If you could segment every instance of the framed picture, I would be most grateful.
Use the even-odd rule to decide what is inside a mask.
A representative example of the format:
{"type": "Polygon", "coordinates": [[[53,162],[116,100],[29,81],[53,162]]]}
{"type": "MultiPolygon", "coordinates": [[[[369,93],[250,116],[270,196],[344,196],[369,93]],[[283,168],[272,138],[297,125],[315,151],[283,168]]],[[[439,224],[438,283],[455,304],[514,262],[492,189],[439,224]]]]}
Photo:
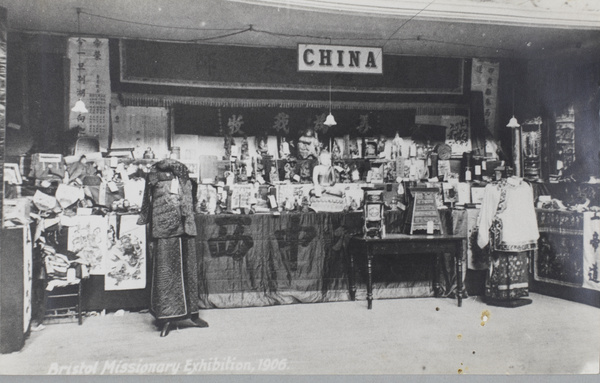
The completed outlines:
{"type": "Polygon", "coordinates": [[[200,179],[200,169],[199,162],[194,160],[180,160],[180,162],[184,164],[188,168],[189,172],[189,177],[198,180],[200,179]]]}
{"type": "Polygon", "coordinates": [[[375,138],[364,138],[363,144],[364,148],[364,158],[378,158],[378,140],[375,138]]]}

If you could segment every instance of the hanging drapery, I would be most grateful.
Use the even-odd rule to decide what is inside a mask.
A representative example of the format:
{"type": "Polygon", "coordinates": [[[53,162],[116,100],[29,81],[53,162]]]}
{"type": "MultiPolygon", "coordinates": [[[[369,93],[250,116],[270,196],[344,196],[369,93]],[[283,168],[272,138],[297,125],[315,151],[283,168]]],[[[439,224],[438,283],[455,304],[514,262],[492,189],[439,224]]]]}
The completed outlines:
{"type": "MultiPolygon", "coordinates": [[[[255,108],[259,107],[276,108],[329,108],[329,100],[296,100],[274,99],[253,99],[181,96],[161,94],[120,93],[119,98],[124,106],[163,107],[170,107],[176,105],[194,105],[198,106],[255,108]]],[[[368,110],[415,110],[417,115],[468,115],[469,106],[453,103],[435,103],[401,102],[358,102],[350,101],[338,102],[334,100],[331,105],[333,110],[353,110],[357,109],[368,110]]]]}

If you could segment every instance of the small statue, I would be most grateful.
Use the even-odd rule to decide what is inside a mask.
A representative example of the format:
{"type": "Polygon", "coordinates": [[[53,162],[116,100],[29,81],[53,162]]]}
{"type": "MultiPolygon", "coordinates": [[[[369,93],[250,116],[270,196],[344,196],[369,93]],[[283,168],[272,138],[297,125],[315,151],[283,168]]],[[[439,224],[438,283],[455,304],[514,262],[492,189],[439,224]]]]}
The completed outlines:
{"type": "Polygon", "coordinates": [[[360,173],[356,164],[352,164],[351,168],[350,177],[352,182],[359,182],[361,181],[360,177],[360,173]]]}
{"type": "Polygon", "coordinates": [[[319,144],[319,142],[315,132],[311,129],[308,129],[298,140],[298,157],[302,159],[315,158],[316,160],[319,144]]]}
{"type": "Polygon", "coordinates": [[[287,159],[290,155],[290,146],[285,137],[281,137],[281,140],[279,154],[281,159],[287,159]]]}
{"type": "Polygon", "coordinates": [[[357,141],[355,139],[351,139],[349,142],[349,150],[350,158],[360,158],[360,154],[357,141]]]}
{"type": "Polygon", "coordinates": [[[392,142],[392,148],[391,159],[395,159],[402,156],[402,150],[403,140],[399,135],[397,132],[392,142]]]}
{"type": "Polygon", "coordinates": [[[268,155],[268,148],[267,143],[268,137],[264,136],[262,137],[258,137],[257,135],[256,140],[257,154],[261,157],[268,155]]]}
{"type": "Polygon", "coordinates": [[[309,206],[310,206],[309,200],[308,197],[304,196],[302,199],[302,210],[300,210],[304,213],[306,213],[310,212],[309,206]]]}
{"type": "Polygon", "coordinates": [[[384,174],[384,182],[389,183],[393,183],[395,180],[395,173],[394,168],[392,163],[386,163],[383,170],[384,174]]]}
{"type": "Polygon", "coordinates": [[[332,159],[335,161],[341,160],[342,159],[342,155],[341,150],[337,141],[335,140],[333,140],[332,151],[332,159]]]}
{"type": "Polygon", "coordinates": [[[300,168],[300,174],[301,182],[311,182],[312,176],[310,161],[301,161],[300,168]]]}
{"type": "Polygon", "coordinates": [[[245,162],[240,162],[238,169],[237,180],[238,183],[246,183],[248,182],[247,165],[245,162]]]}
{"type": "Polygon", "coordinates": [[[347,162],[342,165],[342,170],[340,173],[340,182],[345,183],[350,183],[351,181],[350,176],[352,175],[350,174],[351,170],[350,167],[347,162]]]}
{"type": "Polygon", "coordinates": [[[287,211],[292,211],[294,209],[294,205],[290,199],[288,198],[286,198],[284,202],[284,209],[287,211]]]}
{"type": "Polygon", "coordinates": [[[155,157],[155,155],[151,148],[152,147],[148,147],[144,153],[143,156],[144,159],[154,159],[155,157]]]}
{"type": "Polygon", "coordinates": [[[204,198],[200,204],[199,211],[202,214],[208,214],[208,205],[205,199],[204,198]]]}
{"type": "Polygon", "coordinates": [[[215,214],[220,214],[223,212],[222,201],[223,203],[222,199],[221,194],[217,194],[215,209],[215,214]]]}
{"type": "Polygon", "coordinates": [[[246,136],[245,135],[242,139],[241,148],[241,157],[240,155],[241,160],[247,160],[250,158],[249,153],[249,149],[248,140],[246,136]]]}
{"type": "Polygon", "coordinates": [[[315,185],[332,186],[335,182],[335,174],[331,165],[331,157],[328,151],[324,150],[319,156],[319,164],[313,168],[313,184],[315,185]]]}
{"type": "Polygon", "coordinates": [[[293,172],[290,163],[286,163],[284,166],[284,180],[289,181],[287,180],[292,180],[293,174],[293,172]]]}
{"type": "Polygon", "coordinates": [[[279,182],[279,175],[277,166],[274,164],[272,167],[271,165],[269,177],[271,183],[278,182],[279,182]]]}
{"type": "Polygon", "coordinates": [[[379,138],[377,145],[377,153],[380,159],[381,158],[385,158],[385,153],[386,139],[382,134],[379,138]]]}

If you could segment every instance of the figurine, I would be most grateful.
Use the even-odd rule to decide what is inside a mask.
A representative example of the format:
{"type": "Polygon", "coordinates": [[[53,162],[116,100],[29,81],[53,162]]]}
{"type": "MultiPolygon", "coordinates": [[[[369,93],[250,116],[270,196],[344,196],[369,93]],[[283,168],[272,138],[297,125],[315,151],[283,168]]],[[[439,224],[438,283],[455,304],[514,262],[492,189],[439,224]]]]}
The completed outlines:
{"type": "Polygon", "coordinates": [[[357,139],[351,139],[353,140],[349,140],[349,150],[350,158],[360,158],[360,154],[357,141],[355,140],[357,139]]]}
{"type": "Polygon", "coordinates": [[[144,153],[143,155],[143,159],[154,159],[155,157],[155,155],[151,148],[152,147],[148,147],[144,153]]]}
{"type": "Polygon", "coordinates": [[[335,174],[332,166],[331,165],[331,159],[330,155],[328,151],[324,150],[319,156],[319,164],[313,168],[313,175],[312,179],[314,185],[331,186],[335,183],[335,174]]]}
{"type": "Polygon", "coordinates": [[[264,136],[262,137],[258,137],[257,135],[256,140],[257,154],[261,157],[268,155],[268,148],[267,143],[268,137],[264,136]]]}
{"type": "Polygon", "coordinates": [[[279,175],[277,166],[274,164],[272,167],[271,165],[269,177],[271,183],[278,182],[279,182],[279,175]]]}
{"type": "Polygon", "coordinates": [[[361,182],[360,175],[358,168],[356,164],[352,164],[350,175],[351,181],[354,182],[361,182]]]}
{"type": "Polygon", "coordinates": [[[300,176],[301,182],[310,182],[311,180],[311,175],[312,177],[311,170],[310,161],[306,160],[300,163],[300,176]]]}
{"type": "Polygon", "coordinates": [[[200,204],[199,211],[202,214],[208,214],[208,205],[205,199],[204,198],[200,204]]]}
{"type": "Polygon", "coordinates": [[[302,159],[317,158],[317,153],[319,142],[315,132],[311,129],[308,129],[298,140],[298,157],[302,159]]]}
{"type": "Polygon", "coordinates": [[[377,153],[380,158],[385,158],[385,154],[386,138],[382,135],[381,135],[378,141],[377,146],[377,153]]]}
{"type": "Polygon", "coordinates": [[[292,211],[294,209],[294,205],[290,199],[288,198],[286,198],[284,202],[284,207],[286,211],[292,211]]]}
{"type": "Polygon", "coordinates": [[[306,213],[310,212],[309,205],[310,205],[308,197],[304,196],[302,199],[302,210],[300,210],[304,213],[306,213]]]}
{"type": "Polygon", "coordinates": [[[284,166],[284,180],[288,181],[292,180],[293,174],[293,172],[290,163],[286,163],[284,166]]]}
{"type": "Polygon", "coordinates": [[[249,149],[248,140],[246,136],[245,135],[242,139],[241,148],[241,157],[240,155],[241,160],[246,160],[250,159],[249,153],[249,149]]]}
{"type": "Polygon", "coordinates": [[[347,162],[342,165],[342,170],[340,173],[340,182],[345,183],[349,183],[351,182],[350,175],[350,171],[351,173],[350,167],[347,162]]]}
{"type": "Polygon", "coordinates": [[[403,140],[399,135],[397,132],[392,142],[392,146],[391,159],[395,159],[402,156],[402,150],[403,140]]]}
{"type": "Polygon", "coordinates": [[[279,154],[281,159],[287,159],[290,155],[290,146],[285,137],[281,137],[281,140],[279,154]]]}
{"type": "Polygon", "coordinates": [[[247,165],[245,162],[240,162],[239,164],[237,176],[237,182],[240,183],[246,183],[248,182],[247,165]]]}
{"type": "Polygon", "coordinates": [[[334,161],[338,161],[342,159],[342,155],[341,150],[337,141],[335,140],[333,140],[332,149],[332,158],[334,161]]]}

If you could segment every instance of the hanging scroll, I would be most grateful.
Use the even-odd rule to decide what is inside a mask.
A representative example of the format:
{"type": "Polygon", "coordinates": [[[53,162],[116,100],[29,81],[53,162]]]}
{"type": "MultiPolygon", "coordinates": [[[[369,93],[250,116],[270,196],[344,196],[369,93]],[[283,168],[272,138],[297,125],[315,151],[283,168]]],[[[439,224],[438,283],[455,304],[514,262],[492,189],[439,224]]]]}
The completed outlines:
{"type": "Polygon", "coordinates": [[[557,174],[561,174],[571,167],[575,160],[575,119],[573,106],[569,106],[565,113],[555,118],[556,124],[556,130],[555,134],[556,140],[556,160],[555,169],[557,174]]]}
{"type": "Polygon", "coordinates": [[[487,130],[491,133],[495,133],[496,129],[497,96],[498,92],[499,63],[495,61],[489,61],[475,58],[472,63],[471,86],[471,91],[481,91],[484,96],[484,123],[487,130]]]}
{"type": "Polygon", "coordinates": [[[7,41],[7,25],[6,21],[7,17],[5,8],[0,7],[0,227],[4,225],[3,214],[4,188],[4,164],[6,124],[6,63],[7,41]]]}
{"type": "Polygon", "coordinates": [[[70,112],[69,123],[70,128],[81,126],[84,130],[83,135],[99,137],[101,147],[107,147],[108,143],[109,123],[109,109],[111,94],[108,40],[95,38],[82,38],[70,38],[68,42],[68,54],[71,62],[70,69],[70,104],[71,108],[80,98],[85,104],[89,113],[70,112]]]}

